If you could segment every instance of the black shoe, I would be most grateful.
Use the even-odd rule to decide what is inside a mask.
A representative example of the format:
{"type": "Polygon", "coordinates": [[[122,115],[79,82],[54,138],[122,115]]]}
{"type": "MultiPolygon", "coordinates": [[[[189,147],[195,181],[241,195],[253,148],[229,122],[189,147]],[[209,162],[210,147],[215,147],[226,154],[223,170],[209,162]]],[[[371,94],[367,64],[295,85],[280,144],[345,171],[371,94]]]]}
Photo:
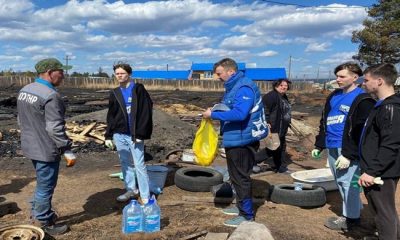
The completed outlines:
{"type": "Polygon", "coordinates": [[[43,231],[50,235],[61,235],[67,232],[69,229],[68,225],[62,224],[54,224],[52,225],[48,225],[42,226],[43,231]]]}
{"type": "Polygon", "coordinates": [[[288,175],[292,173],[291,169],[290,171],[286,166],[282,166],[280,167],[278,168],[280,169],[274,168],[273,167],[273,171],[276,173],[284,174],[288,175]]]}

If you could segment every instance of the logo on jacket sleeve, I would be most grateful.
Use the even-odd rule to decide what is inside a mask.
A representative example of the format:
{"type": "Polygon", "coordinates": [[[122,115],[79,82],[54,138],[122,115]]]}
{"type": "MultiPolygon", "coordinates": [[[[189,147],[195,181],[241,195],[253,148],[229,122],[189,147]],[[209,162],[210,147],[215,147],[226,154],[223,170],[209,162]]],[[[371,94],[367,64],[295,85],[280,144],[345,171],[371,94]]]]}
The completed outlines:
{"type": "Polygon", "coordinates": [[[19,102],[20,101],[24,101],[30,104],[31,104],[35,103],[38,99],[38,97],[34,95],[28,93],[22,92],[21,92],[18,97],[19,102]]]}

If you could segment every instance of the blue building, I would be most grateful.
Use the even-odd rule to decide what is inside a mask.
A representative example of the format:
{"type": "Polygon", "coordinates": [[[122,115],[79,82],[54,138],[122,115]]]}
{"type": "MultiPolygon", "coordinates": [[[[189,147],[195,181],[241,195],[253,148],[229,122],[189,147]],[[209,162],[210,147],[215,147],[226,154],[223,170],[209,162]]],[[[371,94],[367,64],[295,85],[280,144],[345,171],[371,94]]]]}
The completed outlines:
{"type": "MultiPolygon", "coordinates": [[[[133,71],[132,78],[137,79],[154,79],[177,80],[215,80],[216,78],[213,73],[213,69],[214,63],[193,63],[190,70],[176,71],[177,70],[169,71],[160,71],[156,70],[140,71],[133,71]]],[[[286,72],[285,68],[246,68],[246,63],[238,63],[238,67],[239,71],[243,71],[246,76],[255,81],[272,81],[286,78],[286,72]]]]}
{"type": "Polygon", "coordinates": [[[244,72],[246,76],[254,81],[269,81],[282,79],[286,79],[286,72],[285,68],[246,68],[244,72]]]}
{"type": "MultiPolygon", "coordinates": [[[[192,80],[212,80],[216,78],[213,78],[213,69],[214,63],[193,63],[191,68],[192,72],[192,80]]],[[[240,71],[244,71],[245,69],[245,63],[238,63],[238,68],[240,71]]]]}
{"type": "Polygon", "coordinates": [[[137,79],[154,79],[175,80],[189,80],[190,78],[191,71],[190,70],[176,71],[158,71],[154,70],[142,71],[135,71],[135,69],[132,73],[132,78],[137,79]]]}

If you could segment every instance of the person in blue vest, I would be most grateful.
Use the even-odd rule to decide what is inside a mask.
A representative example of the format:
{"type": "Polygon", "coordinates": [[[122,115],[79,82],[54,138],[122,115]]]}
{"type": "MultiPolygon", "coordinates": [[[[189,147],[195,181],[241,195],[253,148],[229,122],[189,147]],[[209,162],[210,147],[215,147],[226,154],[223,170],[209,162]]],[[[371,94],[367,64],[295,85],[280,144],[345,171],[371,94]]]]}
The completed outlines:
{"type": "Polygon", "coordinates": [[[125,193],[117,197],[117,201],[121,202],[125,202],[136,196],[140,193],[140,198],[144,204],[148,202],[150,196],[149,189],[149,179],[144,160],[144,140],[150,139],[153,127],[152,114],[153,103],[148,93],[143,85],[139,83],[135,83],[130,77],[132,73],[132,69],[130,65],[125,63],[118,63],[113,66],[115,76],[120,85],[110,91],[109,104],[107,116],[107,126],[105,136],[106,140],[104,144],[112,150],[115,144],[119,157],[126,190],[125,193]]]}
{"type": "Polygon", "coordinates": [[[357,79],[362,75],[362,71],[358,64],[351,62],[346,62],[336,67],[334,71],[339,88],[332,92],[327,98],[320,123],[319,134],[316,136],[315,147],[312,151],[312,157],[319,160],[322,149],[328,148],[328,162],[342,198],[342,216],[338,217],[331,217],[327,219],[325,226],[333,230],[342,230],[347,231],[354,227],[359,225],[362,206],[360,198],[359,188],[351,182],[353,179],[360,174],[358,146],[363,126],[367,118],[370,111],[375,104],[375,100],[361,88],[356,83],[357,79]]]}
{"type": "Polygon", "coordinates": [[[391,240],[400,239],[400,223],[396,207],[396,190],[400,175],[400,95],[395,93],[394,87],[398,74],[396,68],[393,64],[385,63],[380,64],[368,67],[364,72],[364,81],[363,85],[368,92],[376,96],[378,100],[371,112],[365,125],[360,142],[360,157],[361,175],[358,182],[360,186],[362,186],[370,208],[374,218],[379,239],[391,240]],[[376,178],[381,178],[384,184],[377,184],[376,178]]]}
{"type": "Polygon", "coordinates": [[[223,209],[223,213],[237,216],[224,222],[224,225],[234,227],[245,221],[254,221],[255,214],[253,208],[251,182],[250,174],[254,163],[254,152],[259,146],[259,141],[268,135],[268,129],[265,117],[264,109],[259,89],[252,80],[244,76],[244,72],[238,71],[237,63],[233,60],[229,58],[225,58],[214,64],[214,72],[219,79],[224,82],[225,93],[222,102],[231,110],[223,111],[211,111],[210,107],[202,114],[204,118],[210,118],[216,120],[220,120],[220,127],[223,140],[223,145],[226,152],[227,164],[228,170],[232,184],[236,192],[236,207],[223,209]]]}

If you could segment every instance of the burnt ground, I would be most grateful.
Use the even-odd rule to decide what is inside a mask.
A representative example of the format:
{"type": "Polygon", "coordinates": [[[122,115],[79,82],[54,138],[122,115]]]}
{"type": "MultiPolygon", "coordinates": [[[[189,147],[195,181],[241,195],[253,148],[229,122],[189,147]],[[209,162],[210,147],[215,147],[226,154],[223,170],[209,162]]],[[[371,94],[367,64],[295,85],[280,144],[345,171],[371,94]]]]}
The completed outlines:
{"type": "MultiPolygon", "coordinates": [[[[96,143],[76,145],[75,150],[79,158],[77,164],[72,168],[61,166],[59,179],[53,200],[54,207],[61,216],[60,221],[70,224],[71,232],[53,239],[121,239],[121,213],[124,205],[116,202],[114,198],[123,192],[123,184],[119,179],[107,177],[111,173],[119,172],[117,152],[110,151],[96,143]]],[[[340,214],[341,204],[339,193],[335,191],[327,192],[327,204],[322,207],[309,209],[273,203],[268,200],[269,187],[274,184],[293,182],[289,175],[273,173],[253,176],[253,196],[267,198],[267,202],[256,205],[256,221],[264,224],[269,228],[276,239],[359,239],[372,231],[372,219],[366,207],[366,199],[362,197],[365,208],[362,213],[362,226],[349,233],[332,231],[322,226],[326,218],[340,214]]],[[[155,106],[153,138],[146,142],[147,160],[151,163],[165,162],[166,155],[172,150],[190,148],[198,124],[201,120],[195,114],[200,112],[198,107],[205,108],[218,102],[223,93],[210,93],[175,91],[152,91],[151,93],[155,106]]],[[[17,130],[14,98],[18,89],[1,89],[0,94],[0,130],[4,135],[0,145],[0,195],[8,201],[17,202],[20,211],[0,217],[0,226],[12,224],[27,223],[29,216],[29,200],[33,193],[35,184],[35,176],[30,162],[21,155],[19,144],[19,134],[17,130]]],[[[197,193],[181,190],[174,185],[173,174],[180,165],[169,165],[170,171],[163,193],[158,198],[162,213],[162,230],[155,234],[133,234],[130,239],[177,239],[204,230],[211,232],[226,232],[230,233],[234,230],[221,224],[227,217],[218,210],[224,206],[211,203],[193,203],[181,201],[183,196],[211,197],[211,193],[197,193]]],[[[96,111],[106,109],[107,91],[68,89],[60,89],[68,105],[67,116],[78,122],[93,120],[104,121],[106,111],[96,111]]],[[[309,136],[297,142],[289,142],[288,147],[289,158],[293,160],[289,167],[293,171],[323,167],[326,162],[310,160],[309,152],[312,148],[313,137],[309,136]]],[[[319,93],[311,94],[291,93],[294,110],[310,114],[303,120],[316,128],[325,96],[319,93]]],[[[219,156],[212,165],[225,165],[225,160],[219,156]]],[[[400,197],[397,193],[396,200],[398,206],[400,197]]],[[[0,202],[5,200],[0,197],[0,202]]]]}

